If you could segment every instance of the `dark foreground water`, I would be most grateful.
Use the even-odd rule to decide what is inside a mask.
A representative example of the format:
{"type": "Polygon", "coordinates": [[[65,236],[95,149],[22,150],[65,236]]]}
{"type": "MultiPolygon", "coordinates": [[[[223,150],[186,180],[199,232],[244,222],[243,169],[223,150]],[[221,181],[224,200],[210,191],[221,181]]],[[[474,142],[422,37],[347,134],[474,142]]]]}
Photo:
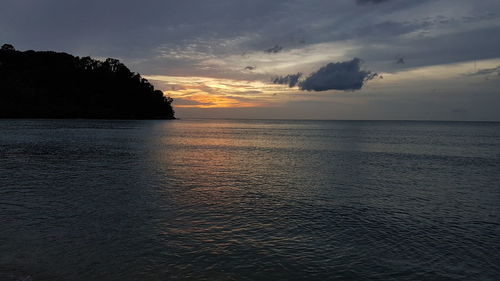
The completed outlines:
{"type": "Polygon", "coordinates": [[[297,121],[178,120],[171,121],[0,120],[0,280],[60,281],[195,280],[500,280],[500,123],[297,121]]]}

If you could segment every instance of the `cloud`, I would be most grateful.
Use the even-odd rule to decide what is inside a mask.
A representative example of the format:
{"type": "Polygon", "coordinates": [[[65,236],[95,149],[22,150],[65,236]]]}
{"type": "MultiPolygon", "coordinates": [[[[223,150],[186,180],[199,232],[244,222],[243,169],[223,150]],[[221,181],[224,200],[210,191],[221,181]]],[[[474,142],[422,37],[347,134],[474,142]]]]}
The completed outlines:
{"type": "Polygon", "coordinates": [[[405,64],[405,60],[404,57],[398,55],[398,56],[395,57],[396,63],[397,64],[405,64]]]}
{"type": "Polygon", "coordinates": [[[291,74],[284,76],[278,76],[272,79],[272,82],[275,84],[284,84],[290,86],[288,87],[293,87],[297,85],[299,82],[299,80],[303,74],[299,72],[300,73],[295,74],[291,74]]]}
{"type": "Polygon", "coordinates": [[[500,64],[499,66],[492,68],[488,68],[480,69],[472,73],[468,74],[467,75],[467,76],[471,76],[488,75],[493,74],[500,75],[500,64]]]}
{"type": "Polygon", "coordinates": [[[362,60],[358,58],[354,58],[349,61],[330,63],[322,67],[318,70],[312,73],[306,78],[301,81],[302,73],[292,74],[284,76],[278,76],[271,79],[272,83],[287,85],[293,87],[298,85],[300,90],[307,91],[320,91],[335,90],[352,91],[361,89],[366,81],[372,80],[380,75],[366,70],[361,70],[360,66],[362,62],[362,60]]]}
{"type": "Polygon", "coordinates": [[[350,90],[358,90],[362,88],[365,82],[378,76],[378,74],[363,70],[360,69],[361,59],[355,58],[349,61],[330,63],[322,67],[317,71],[311,74],[303,81],[298,83],[301,90],[314,91],[341,90],[347,91],[350,90]]]}
{"type": "Polygon", "coordinates": [[[256,69],[256,66],[247,66],[243,69],[251,71],[256,69]]]}
{"type": "Polygon", "coordinates": [[[3,0],[2,5],[6,9],[0,9],[0,25],[2,29],[2,40],[10,42],[18,49],[54,50],[63,51],[82,56],[117,57],[135,71],[145,74],[182,75],[204,76],[255,80],[271,73],[295,73],[300,70],[310,72],[307,65],[317,65],[309,60],[317,53],[309,53],[310,49],[323,44],[350,44],[350,53],[332,57],[333,50],[324,50],[322,64],[338,60],[343,57],[361,57],[377,64],[377,70],[391,70],[395,67],[391,63],[394,55],[400,52],[412,59],[411,63],[399,64],[400,68],[448,63],[467,60],[472,56],[478,59],[498,57],[498,30],[492,30],[489,35],[483,33],[484,28],[498,27],[498,11],[500,4],[499,0],[483,0],[471,5],[466,0],[418,1],[358,0],[340,1],[319,1],[313,5],[309,1],[223,0],[216,1],[192,0],[187,1],[159,0],[146,0],[147,4],[129,0],[88,1],[26,0],[3,0]],[[286,69],[285,57],[296,54],[303,56],[303,60],[291,60],[286,69]],[[449,34],[455,34],[456,40],[443,40],[449,34]],[[251,71],[244,67],[258,64],[258,69],[251,71]],[[237,56],[239,60],[235,63],[226,61],[237,56]],[[473,34],[462,34],[468,29],[473,29],[473,34]],[[366,4],[353,10],[355,4],[366,4]],[[292,62],[303,63],[299,68],[292,62]]]}
{"type": "Polygon", "coordinates": [[[390,0],[356,0],[356,2],[358,5],[373,4],[379,4],[384,2],[388,2],[390,0]]]}
{"type": "Polygon", "coordinates": [[[279,45],[275,45],[275,46],[266,50],[265,51],[265,52],[270,53],[277,53],[283,50],[283,47],[279,45]]]}

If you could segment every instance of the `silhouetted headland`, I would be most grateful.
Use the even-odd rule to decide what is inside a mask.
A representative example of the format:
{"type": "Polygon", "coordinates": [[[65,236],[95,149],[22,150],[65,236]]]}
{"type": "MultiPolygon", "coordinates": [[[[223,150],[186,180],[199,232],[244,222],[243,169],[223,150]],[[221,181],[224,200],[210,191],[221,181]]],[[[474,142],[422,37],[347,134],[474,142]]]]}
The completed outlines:
{"type": "Polygon", "coordinates": [[[17,51],[11,44],[4,44],[0,50],[0,118],[86,118],[109,119],[175,119],[170,97],[165,97],[162,91],[156,90],[153,85],[136,73],[132,72],[122,63],[116,59],[109,58],[104,61],[96,60],[89,57],[79,57],[68,54],[49,51],[17,51]]]}

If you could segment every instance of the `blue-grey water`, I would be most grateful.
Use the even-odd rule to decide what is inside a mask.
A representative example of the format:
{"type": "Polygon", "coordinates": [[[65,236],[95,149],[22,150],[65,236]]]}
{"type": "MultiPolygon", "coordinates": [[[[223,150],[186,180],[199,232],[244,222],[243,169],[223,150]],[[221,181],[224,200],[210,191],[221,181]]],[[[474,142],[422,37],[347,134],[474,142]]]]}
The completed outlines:
{"type": "Polygon", "coordinates": [[[157,121],[39,120],[0,120],[0,280],[60,281],[197,280],[500,280],[500,123],[454,122],[193,120],[157,121]]]}

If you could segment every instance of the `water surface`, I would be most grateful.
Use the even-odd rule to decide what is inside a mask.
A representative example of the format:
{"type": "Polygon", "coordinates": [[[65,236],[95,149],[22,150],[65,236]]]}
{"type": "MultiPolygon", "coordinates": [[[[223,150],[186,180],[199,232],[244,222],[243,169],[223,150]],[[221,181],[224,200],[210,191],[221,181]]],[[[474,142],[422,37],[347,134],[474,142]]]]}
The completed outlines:
{"type": "Polygon", "coordinates": [[[500,123],[456,122],[323,121],[203,120],[149,121],[44,120],[0,120],[0,280],[66,281],[113,280],[471,280],[499,280],[500,267],[500,123]]]}

